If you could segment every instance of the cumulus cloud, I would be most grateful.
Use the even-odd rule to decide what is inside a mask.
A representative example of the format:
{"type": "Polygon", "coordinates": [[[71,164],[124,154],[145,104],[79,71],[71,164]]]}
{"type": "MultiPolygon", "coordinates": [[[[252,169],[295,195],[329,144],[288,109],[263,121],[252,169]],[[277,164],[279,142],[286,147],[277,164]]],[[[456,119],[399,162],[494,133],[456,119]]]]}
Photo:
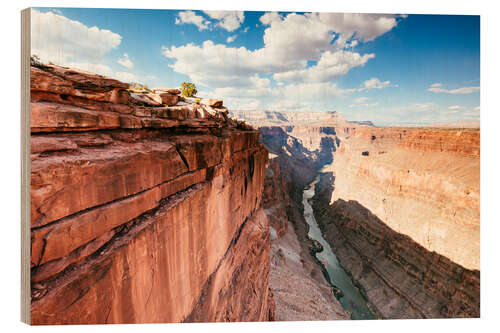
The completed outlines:
{"type": "Polygon", "coordinates": [[[175,21],[175,24],[181,25],[182,24],[193,24],[197,26],[199,30],[200,31],[205,30],[209,28],[209,24],[210,22],[201,16],[196,14],[195,12],[188,10],[190,11],[185,11],[179,12],[178,16],[175,21]]]}
{"type": "Polygon", "coordinates": [[[103,64],[99,64],[84,62],[71,62],[65,64],[65,66],[86,71],[93,73],[111,77],[119,80],[125,82],[138,82],[142,79],[152,79],[152,76],[144,77],[139,77],[133,73],[125,72],[121,71],[115,72],[108,66],[103,64]]]}
{"type": "Polygon", "coordinates": [[[441,88],[441,86],[437,86],[431,85],[431,87],[427,89],[428,91],[436,93],[458,94],[468,94],[476,92],[480,90],[480,87],[478,86],[460,87],[462,88],[451,89],[441,88]]]}
{"type": "Polygon", "coordinates": [[[451,106],[449,106],[448,109],[451,110],[458,110],[463,109],[463,106],[455,105],[451,106]]]}
{"type": "Polygon", "coordinates": [[[353,101],[356,103],[362,103],[368,100],[368,98],[366,97],[360,97],[356,99],[353,101]]]}
{"type": "Polygon", "coordinates": [[[366,108],[367,107],[371,107],[378,106],[379,103],[377,102],[373,103],[365,103],[351,104],[350,103],[349,108],[364,107],[366,108]]]}
{"type": "Polygon", "coordinates": [[[363,84],[363,88],[360,89],[362,90],[381,89],[388,87],[391,83],[390,81],[380,81],[380,79],[376,78],[372,78],[368,80],[366,80],[363,84]]]}
{"type": "Polygon", "coordinates": [[[316,65],[303,69],[274,74],[274,79],[279,80],[284,80],[298,82],[325,82],[344,75],[348,73],[351,68],[362,66],[370,59],[375,57],[375,54],[366,54],[361,56],[360,54],[348,51],[342,51],[332,52],[329,51],[322,53],[321,57],[316,65]]]}
{"type": "Polygon", "coordinates": [[[219,22],[215,25],[225,29],[230,32],[231,32],[239,28],[244,21],[244,11],[204,11],[204,13],[213,19],[217,20],[219,22]]]}
{"type": "MultiPolygon", "coordinates": [[[[205,85],[212,85],[216,87],[231,86],[246,86],[249,81],[249,77],[258,73],[262,74],[282,71],[294,66],[293,64],[276,61],[273,57],[265,56],[266,50],[262,49],[251,51],[243,47],[237,48],[232,48],[222,44],[214,44],[211,40],[206,40],[200,47],[191,43],[184,46],[177,47],[173,46],[169,48],[164,46],[162,47],[162,51],[165,56],[176,60],[169,66],[177,72],[188,75],[193,81],[205,85]]],[[[305,66],[305,62],[301,63],[295,62],[295,65],[301,65],[305,66]]]]}
{"type": "MultiPolygon", "coordinates": [[[[284,98],[292,101],[287,103],[297,105],[306,101],[319,107],[319,100],[327,101],[333,97],[341,97],[360,89],[340,89],[331,81],[346,74],[353,68],[363,66],[376,55],[372,53],[364,54],[352,51],[360,42],[368,42],[392,29],[400,19],[394,15],[366,14],[336,14],[314,13],[280,15],[276,12],[263,14],[259,19],[265,27],[263,38],[263,47],[253,50],[242,47],[231,47],[208,40],[199,45],[192,43],[181,46],[162,46],[162,54],[174,62],[168,65],[175,71],[189,76],[192,81],[204,87],[216,88],[217,95],[239,103],[245,99],[254,105],[257,98],[260,106],[277,106],[277,101],[284,98]],[[315,62],[312,66],[307,63],[311,61],[315,62]]],[[[244,19],[243,12],[230,12],[208,11],[204,13],[217,22],[217,24],[230,32],[239,28],[244,19]]],[[[379,80],[361,89],[378,89],[390,84],[379,80]]],[[[234,41],[233,36],[228,36],[226,43],[234,41]]]]}
{"type": "Polygon", "coordinates": [[[114,75],[114,77],[121,81],[130,83],[131,82],[137,82],[141,81],[141,78],[140,78],[136,75],[132,73],[126,72],[115,72],[114,75]]]}
{"type": "MultiPolygon", "coordinates": [[[[276,13],[267,13],[261,16],[260,21],[267,25],[263,38],[264,47],[254,50],[250,50],[243,47],[233,48],[207,40],[200,46],[191,43],[180,47],[162,47],[163,55],[176,61],[170,65],[176,72],[188,75],[193,80],[202,84],[213,84],[217,87],[235,84],[244,85],[253,74],[273,74],[275,79],[301,83],[325,82],[345,74],[354,67],[363,66],[374,54],[362,54],[342,49],[333,42],[335,37],[346,34],[351,46],[354,37],[366,42],[391,29],[398,22],[394,16],[374,14],[337,14],[311,13],[301,14],[291,13],[283,17],[276,13]],[[316,66],[307,67],[307,60],[317,61],[316,66]]],[[[230,17],[239,22],[243,22],[242,12],[208,11],[206,15],[219,20],[221,25],[231,21],[230,17]]]]}
{"type": "Polygon", "coordinates": [[[121,65],[127,68],[132,69],[134,66],[133,62],[130,59],[127,53],[124,53],[122,58],[119,58],[117,62],[121,65]]]}
{"type": "Polygon", "coordinates": [[[227,36],[226,42],[229,43],[233,42],[237,37],[237,35],[233,35],[228,37],[227,36]]]}
{"type": "Polygon", "coordinates": [[[354,36],[361,41],[364,42],[372,41],[377,37],[389,31],[397,25],[397,15],[379,14],[366,14],[344,13],[317,13],[316,15],[322,23],[328,26],[331,30],[344,35],[350,38],[354,36]]]}
{"type": "Polygon", "coordinates": [[[54,12],[49,12],[43,13],[33,8],[31,12],[32,27],[31,38],[32,54],[38,55],[43,62],[51,62],[61,64],[70,61],[82,60],[89,61],[99,61],[111,50],[116,48],[121,44],[122,37],[118,34],[106,29],[101,29],[96,26],[89,27],[78,21],[72,20],[54,12]]]}
{"type": "Polygon", "coordinates": [[[277,22],[281,21],[282,18],[281,15],[276,12],[268,12],[264,14],[263,14],[259,19],[261,23],[265,25],[269,25],[273,22],[277,22]]]}
{"type": "Polygon", "coordinates": [[[111,76],[114,74],[113,73],[112,69],[108,66],[103,64],[99,64],[86,62],[71,62],[63,64],[66,66],[98,74],[107,76],[111,76]]]}

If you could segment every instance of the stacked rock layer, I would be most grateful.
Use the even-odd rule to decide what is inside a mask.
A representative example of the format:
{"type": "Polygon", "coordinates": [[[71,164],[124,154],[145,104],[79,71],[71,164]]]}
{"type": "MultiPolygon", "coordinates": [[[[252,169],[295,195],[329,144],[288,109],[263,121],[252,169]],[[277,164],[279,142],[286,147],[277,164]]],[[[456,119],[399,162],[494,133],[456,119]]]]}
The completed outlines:
{"type": "Polygon", "coordinates": [[[227,110],[220,104],[189,104],[175,105],[170,97],[156,107],[142,103],[129,92],[127,84],[105,77],[58,66],[31,68],[31,262],[32,284],[31,324],[90,324],[201,321],[260,321],[273,319],[274,313],[272,296],[269,290],[269,231],[267,218],[260,207],[268,152],[258,141],[259,133],[243,123],[227,118],[227,110]]]}

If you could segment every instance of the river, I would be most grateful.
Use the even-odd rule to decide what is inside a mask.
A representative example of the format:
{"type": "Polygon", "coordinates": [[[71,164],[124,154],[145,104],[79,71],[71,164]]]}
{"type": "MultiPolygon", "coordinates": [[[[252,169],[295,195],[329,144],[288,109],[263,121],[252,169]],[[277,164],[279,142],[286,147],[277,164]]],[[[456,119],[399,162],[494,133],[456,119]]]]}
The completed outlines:
{"type": "Polygon", "coordinates": [[[356,286],[354,286],[351,279],[340,265],[328,242],[324,239],[314,216],[312,208],[308,200],[314,196],[315,186],[319,179],[319,175],[303,193],[304,216],[309,226],[308,236],[317,241],[323,246],[323,251],[316,253],[316,258],[323,263],[329,278],[331,284],[340,289],[343,295],[339,300],[342,306],[352,313],[352,319],[376,319],[376,316],[371,312],[367,306],[367,302],[356,286]]]}

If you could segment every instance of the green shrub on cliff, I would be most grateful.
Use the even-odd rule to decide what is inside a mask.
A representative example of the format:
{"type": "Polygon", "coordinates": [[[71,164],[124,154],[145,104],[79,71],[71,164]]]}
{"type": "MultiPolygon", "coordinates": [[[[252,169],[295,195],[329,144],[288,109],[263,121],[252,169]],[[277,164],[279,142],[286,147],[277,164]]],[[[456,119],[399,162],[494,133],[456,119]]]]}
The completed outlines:
{"type": "Polygon", "coordinates": [[[191,97],[197,93],[197,90],[194,84],[192,83],[185,82],[181,84],[181,95],[187,97],[191,97]]]}

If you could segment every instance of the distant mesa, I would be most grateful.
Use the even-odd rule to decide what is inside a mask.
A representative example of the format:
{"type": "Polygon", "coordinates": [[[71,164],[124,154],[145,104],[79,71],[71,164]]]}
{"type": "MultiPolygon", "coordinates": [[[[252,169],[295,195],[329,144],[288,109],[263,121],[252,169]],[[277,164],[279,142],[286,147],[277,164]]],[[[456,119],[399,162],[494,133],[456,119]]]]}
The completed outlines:
{"type": "Polygon", "coordinates": [[[243,120],[250,124],[258,127],[267,126],[349,126],[350,123],[346,121],[342,115],[335,111],[323,112],[283,112],[263,110],[231,110],[229,115],[237,119],[243,120]]]}
{"type": "Polygon", "coordinates": [[[369,121],[348,121],[351,123],[359,125],[370,126],[374,127],[375,125],[374,126],[373,122],[369,121]]]}

